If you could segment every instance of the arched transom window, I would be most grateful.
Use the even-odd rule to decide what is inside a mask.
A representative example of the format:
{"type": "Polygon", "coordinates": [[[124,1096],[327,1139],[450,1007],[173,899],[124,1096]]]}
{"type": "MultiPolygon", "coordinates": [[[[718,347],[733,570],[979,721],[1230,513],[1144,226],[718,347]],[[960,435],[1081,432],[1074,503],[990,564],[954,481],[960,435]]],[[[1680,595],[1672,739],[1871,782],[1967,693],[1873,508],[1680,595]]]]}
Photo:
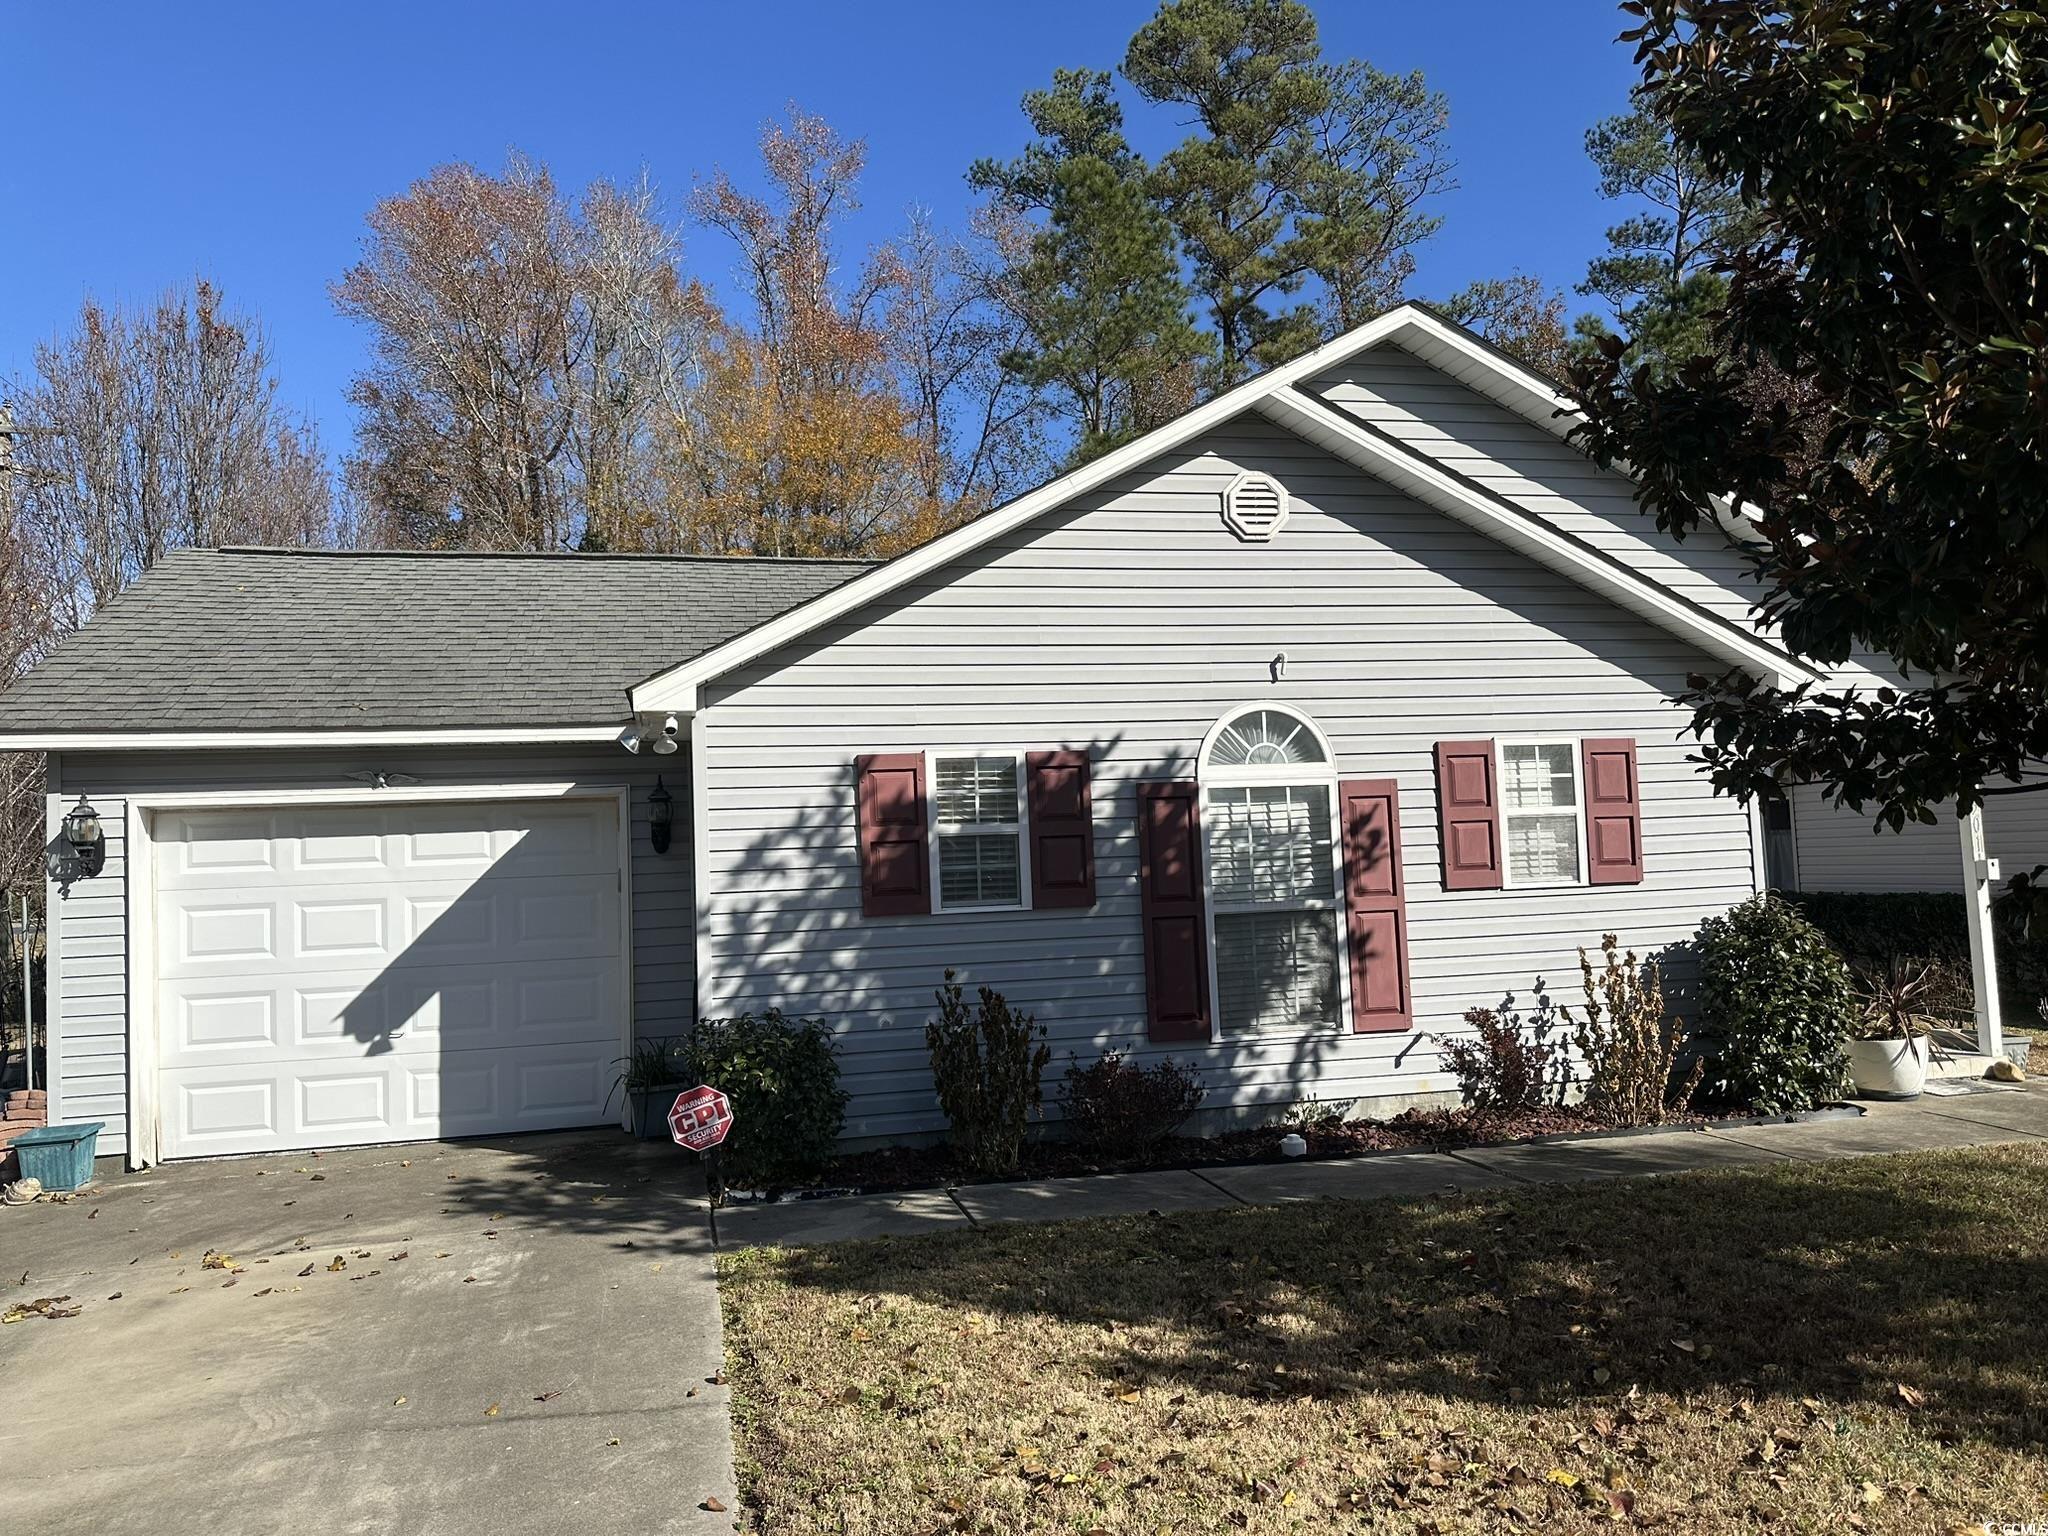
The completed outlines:
{"type": "Polygon", "coordinates": [[[1339,872],[1335,814],[1336,770],[1326,739],[1305,715],[1267,704],[1236,711],[1212,730],[1200,764],[1217,1016],[1223,1033],[1337,1026],[1341,1014],[1339,872]]]}

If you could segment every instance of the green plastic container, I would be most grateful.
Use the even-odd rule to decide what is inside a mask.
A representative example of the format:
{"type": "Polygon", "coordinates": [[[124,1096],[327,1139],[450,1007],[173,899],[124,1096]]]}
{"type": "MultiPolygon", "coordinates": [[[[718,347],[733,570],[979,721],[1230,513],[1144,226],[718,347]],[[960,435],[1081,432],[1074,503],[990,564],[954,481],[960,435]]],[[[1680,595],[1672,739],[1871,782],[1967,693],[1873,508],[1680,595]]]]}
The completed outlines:
{"type": "Polygon", "coordinates": [[[20,1177],[37,1179],[46,1191],[61,1192],[76,1190],[92,1182],[97,1134],[104,1128],[104,1122],[87,1122],[35,1128],[14,1138],[11,1145],[19,1157],[20,1177]]]}

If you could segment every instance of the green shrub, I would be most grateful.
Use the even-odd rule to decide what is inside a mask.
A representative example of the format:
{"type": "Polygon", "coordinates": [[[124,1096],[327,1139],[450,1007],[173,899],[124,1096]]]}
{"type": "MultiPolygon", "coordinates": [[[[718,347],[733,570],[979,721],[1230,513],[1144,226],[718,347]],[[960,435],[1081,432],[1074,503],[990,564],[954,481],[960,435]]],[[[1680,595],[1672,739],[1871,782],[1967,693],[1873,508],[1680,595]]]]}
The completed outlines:
{"type": "Polygon", "coordinates": [[[1806,1110],[1842,1096],[1848,1091],[1846,1045],[1857,1024],[1858,1009],[1848,968],[1817,925],[1775,893],[1763,893],[1700,925],[1695,940],[1700,1021],[1699,1042],[1707,1063],[1706,1090],[1711,1098],[1776,1114],[1806,1110]]]}
{"type": "Polygon", "coordinates": [[[1197,1109],[1207,1090],[1197,1072],[1165,1058],[1147,1069],[1132,1065],[1122,1052],[1110,1051],[1085,1068],[1077,1062],[1066,1071],[1061,1091],[1062,1114],[1074,1140],[1109,1157],[1135,1156],[1163,1142],[1197,1109]]]}
{"type": "Polygon", "coordinates": [[[1576,1017],[1568,1007],[1559,1010],[1574,1028],[1572,1038],[1581,1059],[1585,1108],[1603,1123],[1621,1127],[1653,1125],[1685,1111],[1702,1078],[1697,1060],[1681,1079],[1679,1062],[1690,1044],[1680,1022],[1667,1011],[1658,962],[1640,962],[1633,950],[1621,954],[1615,934],[1602,937],[1603,966],[1597,973],[1584,947],[1579,952],[1586,1004],[1576,1017]]]}
{"type": "Polygon", "coordinates": [[[1538,1110],[1560,1101],[1569,1076],[1569,1064],[1561,1044],[1550,1039],[1559,1029],[1558,1011],[1539,982],[1534,1012],[1526,1018],[1509,997],[1499,1009],[1476,1007],[1464,1014],[1465,1021],[1475,1032],[1471,1039],[1443,1039],[1438,1042],[1450,1071],[1457,1077],[1466,1107],[1483,1114],[1516,1114],[1538,1110]]]}
{"type": "Polygon", "coordinates": [[[723,1091],[732,1103],[733,1123],[723,1149],[723,1174],[730,1185],[774,1190],[815,1180],[829,1163],[843,1124],[847,1095],[841,1087],[834,1043],[821,1018],[790,1019],[772,1007],[763,1013],[702,1020],[676,1053],[678,1070],[691,1083],[706,1083],[723,1091]]]}
{"type": "Polygon", "coordinates": [[[927,1023],[927,1043],[939,1102],[952,1128],[952,1141],[965,1162],[978,1173],[1007,1175],[1017,1170],[1027,1118],[1041,1102],[1041,1078],[1051,1054],[1033,1017],[1014,1010],[1000,993],[981,986],[978,1006],[970,1008],[950,968],[937,994],[939,1014],[927,1023]]]}

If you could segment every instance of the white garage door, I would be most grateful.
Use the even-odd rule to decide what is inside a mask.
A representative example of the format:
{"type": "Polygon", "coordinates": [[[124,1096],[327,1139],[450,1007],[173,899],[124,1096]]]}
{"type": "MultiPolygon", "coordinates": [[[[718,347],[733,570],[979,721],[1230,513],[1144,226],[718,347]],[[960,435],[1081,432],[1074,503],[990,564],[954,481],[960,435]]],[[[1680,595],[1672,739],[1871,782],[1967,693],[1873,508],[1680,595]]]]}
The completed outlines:
{"type": "Polygon", "coordinates": [[[155,828],[158,1095],[165,1158],[559,1128],[603,1122],[624,1031],[622,891],[616,801],[606,799],[157,813],[155,828]]]}

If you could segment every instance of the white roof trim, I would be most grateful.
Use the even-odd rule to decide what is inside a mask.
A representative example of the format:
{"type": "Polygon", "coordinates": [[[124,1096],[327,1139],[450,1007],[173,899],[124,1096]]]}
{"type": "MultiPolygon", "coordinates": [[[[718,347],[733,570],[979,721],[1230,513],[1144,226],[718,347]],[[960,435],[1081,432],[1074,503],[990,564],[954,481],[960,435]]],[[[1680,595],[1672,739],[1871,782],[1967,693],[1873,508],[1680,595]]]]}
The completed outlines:
{"type": "MultiPolygon", "coordinates": [[[[660,674],[630,690],[635,712],[695,712],[703,684],[866,605],[1195,437],[1365,350],[1394,342],[1562,438],[1577,419],[1569,399],[1530,370],[1485,346],[1426,308],[1404,304],[1278,368],[1253,378],[1086,465],[660,674]]],[[[1629,591],[1645,614],[1687,615],[1688,634],[1703,615],[1646,575],[1609,571],[1596,558],[1584,564],[1601,567],[1599,592],[1629,591]]],[[[1776,676],[1806,676],[1803,665],[1761,638],[1744,645],[1742,664],[1776,676]]]]}
{"type": "Polygon", "coordinates": [[[447,729],[428,729],[248,731],[76,732],[54,731],[0,732],[0,751],[131,750],[214,750],[243,748],[392,747],[550,744],[615,742],[626,722],[607,726],[447,729]]]}
{"type": "Polygon", "coordinates": [[[1487,495],[1433,462],[1402,447],[1299,390],[1275,391],[1255,404],[1262,415],[1365,472],[1525,556],[1724,661],[1788,686],[1824,676],[1759,636],[1746,635],[1735,623],[1712,613],[1533,514],[1487,495]]]}

